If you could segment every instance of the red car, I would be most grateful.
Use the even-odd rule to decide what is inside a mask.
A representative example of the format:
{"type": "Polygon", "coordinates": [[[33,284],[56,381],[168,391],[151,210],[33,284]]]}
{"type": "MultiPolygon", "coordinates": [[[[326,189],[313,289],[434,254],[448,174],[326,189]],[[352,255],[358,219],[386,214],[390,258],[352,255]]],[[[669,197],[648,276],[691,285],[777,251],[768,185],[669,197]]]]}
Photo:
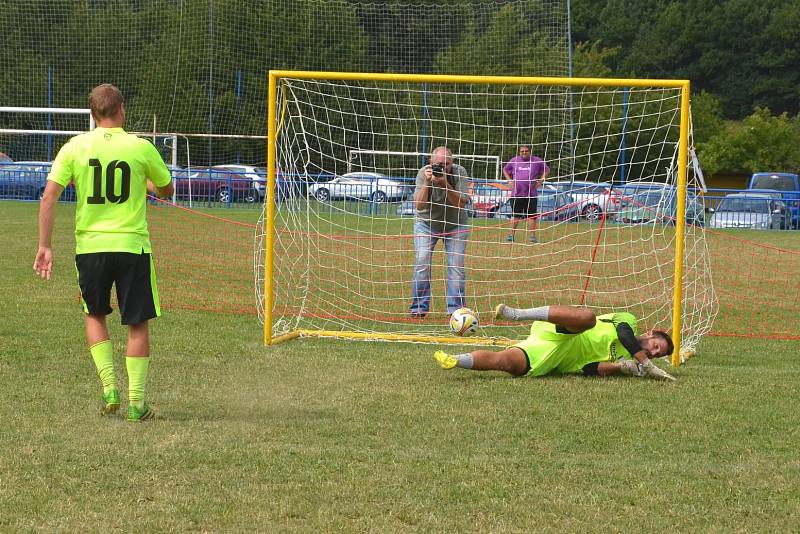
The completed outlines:
{"type": "Polygon", "coordinates": [[[510,197],[510,190],[508,184],[501,182],[491,182],[481,183],[471,182],[469,186],[469,192],[471,200],[471,212],[473,217],[479,217],[494,218],[500,208],[510,197]]]}
{"type": "Polygon", "coordinates": [[[252,179],[239,173],[228,170],[222,170],[211,168],[206,168],[197,170],[193,169],[190,175],[173,173],[175,180],[176,199],[195,202],[212,202],[227,203],[239,202],[252,203],[258,200],[259,196],[253,185],[252,179]]]}

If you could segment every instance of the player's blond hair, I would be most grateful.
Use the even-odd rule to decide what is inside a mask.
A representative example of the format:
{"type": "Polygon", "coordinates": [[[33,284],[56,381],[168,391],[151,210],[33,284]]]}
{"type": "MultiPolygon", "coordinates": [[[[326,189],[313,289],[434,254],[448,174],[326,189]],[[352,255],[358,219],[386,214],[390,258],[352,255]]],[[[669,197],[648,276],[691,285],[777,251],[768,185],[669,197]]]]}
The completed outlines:
{"type": "Polygon", "coordinates": [[[107,83],[99,85],[92,90],[89,95],[89,105],[92,115],[97,119],[102,119],[114,117],[119,113],[121,107],[124,103],[124,98],[121,92],[116,86],[107,83]]]}

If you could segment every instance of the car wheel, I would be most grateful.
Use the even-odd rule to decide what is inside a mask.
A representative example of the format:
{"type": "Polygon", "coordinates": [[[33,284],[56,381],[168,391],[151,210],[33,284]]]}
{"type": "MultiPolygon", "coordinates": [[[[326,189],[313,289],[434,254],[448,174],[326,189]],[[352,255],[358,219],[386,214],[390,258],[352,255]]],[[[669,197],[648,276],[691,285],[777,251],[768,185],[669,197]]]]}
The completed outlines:
{"type": "Polygon", "coordinates": [[[241,197],[244,202],[249,203],[255,203],[259,197],[258,193],[255,189],[251,189],[244,192],[241,197]]]}
{"type": "Polygon", "coordinates": [[[377,191],[372,194],[372,201],[380,203],[385,202],[387,197],[385,192],[381,191],[377,191]]]}
{"type": "Polygon", "coordinates": [[[582,214],[585,219],[591,221],[595,221],[599,220],[602,216],[602,210],[599,205],[593,204],[589,204],[583,208],[582,214]]]}
{"type": "Polygon", "coordinates": [[[216,191],[216,195],[215,195],[218,202],[223,203],[229,203],[231,200],[231,195],[229,187],[222,187],[216,191]]]}
{"type": "Polygon", "coordinates": [[[330,200],[330,194],[328,190],[323,188],[319,189],[315,192],[315,197],[318,201],[322,202],[326,202],[330,200]]]}

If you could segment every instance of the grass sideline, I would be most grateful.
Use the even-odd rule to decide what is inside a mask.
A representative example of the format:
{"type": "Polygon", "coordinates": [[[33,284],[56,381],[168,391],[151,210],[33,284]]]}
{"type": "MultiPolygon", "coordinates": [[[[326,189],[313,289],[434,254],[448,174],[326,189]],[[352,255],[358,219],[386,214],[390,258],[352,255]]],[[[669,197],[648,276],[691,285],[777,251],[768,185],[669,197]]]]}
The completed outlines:
{"type": "MultiPolygon", "coordinates": [[[[708,337],[701,346],[701,355],[674,372],[680,381],[673,385],[630,379],[512,379],[502,374],[437,370],[431,356],[432,346],[302,339],[266,349],[261,344],[261,330],[255,318],[169,310],[152,325],[153,363],[148,395],[159,419],[136,425],[97,416],[99,386],[85,346],[72,266],[72,221],[62,215],[57,222],[55,279],[49,284],[36,279],[31,267],[36,247],[36,204],[0,202],[0,262],[3,309],[0,324],[0,386],[3,396],[0,468],[0,531],[348,531],[489,531],[493,532],[618,531],[800,531],[800,465],[795,448],[800,440],[800,363],[797,343],[708,337]]],[[[120,371],[124,334],[115,313],[109,320],[120,371]]]]}

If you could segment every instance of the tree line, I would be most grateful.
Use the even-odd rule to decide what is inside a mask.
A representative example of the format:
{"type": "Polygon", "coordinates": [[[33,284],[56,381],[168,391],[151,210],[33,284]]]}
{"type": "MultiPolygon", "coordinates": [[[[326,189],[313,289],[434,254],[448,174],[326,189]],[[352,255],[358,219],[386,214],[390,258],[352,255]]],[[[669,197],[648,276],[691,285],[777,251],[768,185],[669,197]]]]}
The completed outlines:
{"type": "MultiPolygon", "coordinates": [[[[113,80],[126,93],[130,129],[147,131],[157,116],[159,131],[201,132],[219,134],[264,134],[266,110],[266,72],[271,68],[349,71],[454,73],[512,75],[567,75],[565,28],[543,22],[556,15],[565,22],[564,12],[554,12],[554,2],[543,0],[492,2],[469,0],[415,3],[390,0],[382,3],[351,0],[307,0],[258,2],[253,0],[170,0],[146,1],[98,0],[7,0],[0,13],[5,42],[0,51],[5,76],[0,77],[0,105],[85,107],[87,89],[100,81],[113,80]]],[[[572,0],[572,75],[691,79],[695,145],[706,171],[798,170],[800,78],[800,46],[800,13],[794,0],[722,0],[651,0],[572,0]]],[[[263,145],[259,142],[191,140],[192,159],[213,163],[234,153],[244,161],[263,160],[263,145]]],[[[32,118],[1,114],[0,123],[23,127],[32,118]]]]}

